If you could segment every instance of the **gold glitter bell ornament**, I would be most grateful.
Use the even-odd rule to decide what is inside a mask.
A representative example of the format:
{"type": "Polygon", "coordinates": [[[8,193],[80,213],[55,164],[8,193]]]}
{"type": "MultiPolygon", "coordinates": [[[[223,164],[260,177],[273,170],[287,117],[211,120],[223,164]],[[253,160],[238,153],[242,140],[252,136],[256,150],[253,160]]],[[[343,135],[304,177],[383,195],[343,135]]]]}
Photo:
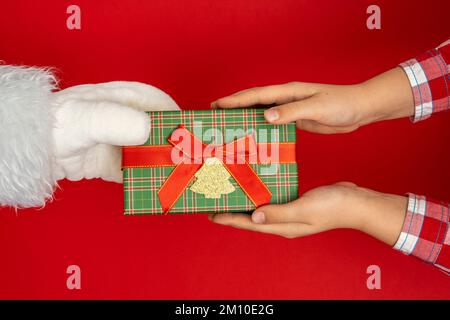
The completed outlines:
{"type": "Polygon", "coordinates": [[[192,191],[196,193],[203,194],[205,198],[216,199],[220,198],[224,194],[228,194],[236,190],[233,185],[229,180],[231,176],[230,174],[219,159],[214,157],[210,157],[212,158],[207,158],[202,166],[195,174],[195,180],[190,189],[192,191]]]}

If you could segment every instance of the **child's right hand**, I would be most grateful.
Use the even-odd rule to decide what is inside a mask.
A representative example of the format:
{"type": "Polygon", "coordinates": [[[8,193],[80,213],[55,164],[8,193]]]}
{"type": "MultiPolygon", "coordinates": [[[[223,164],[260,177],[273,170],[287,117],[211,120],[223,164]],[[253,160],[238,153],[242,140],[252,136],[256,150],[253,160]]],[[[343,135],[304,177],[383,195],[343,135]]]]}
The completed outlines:
{"type": "Polygon", "coordinates": [[[231,108],[248,107],[258,105],[277,105],[265,111],[265,116],[267,121],[274,124],[282,124],[295,121],[298,128],[313,132],[326,134],[351,132],[361,126],[377,121],[412,116],[414,112],[413,98],[410,85],[406,75],[401,68],[395,68],[365,82],[354,85],[332,85],[296,82],[279,85],[251,88],[220,99],[212,103],[212,108],[231,108]]]}

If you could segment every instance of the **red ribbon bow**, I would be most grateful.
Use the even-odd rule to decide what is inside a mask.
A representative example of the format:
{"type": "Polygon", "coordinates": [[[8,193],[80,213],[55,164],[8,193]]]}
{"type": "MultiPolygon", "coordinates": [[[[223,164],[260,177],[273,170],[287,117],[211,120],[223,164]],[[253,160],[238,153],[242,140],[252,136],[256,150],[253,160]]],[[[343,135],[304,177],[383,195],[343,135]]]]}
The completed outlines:
{"type": "MultiPolygon", "coordinates": [[[[257,146],[253,135],[249,135],[226,144],[218,145],[206,145],[182,125],[171,135],[168,141],[171,145],[182,153],[176,166],[159,190],[158,194],[163,211],[167,213],[172,207],[183,192],[195,174],[202,166],[206,158],[212,157],[216,157],[220,159],[225,167],[256,207],[269,203],[272,195],[271,191],[266,186],[249,164],[248,160],[257,156],[257,146]],[[181,143],[186,143],[185,139],[189,139],[190,143],[190,147],[180,148],[181,143]]],[[[171,153],[173,158],[173,149],[171,153]]]]}

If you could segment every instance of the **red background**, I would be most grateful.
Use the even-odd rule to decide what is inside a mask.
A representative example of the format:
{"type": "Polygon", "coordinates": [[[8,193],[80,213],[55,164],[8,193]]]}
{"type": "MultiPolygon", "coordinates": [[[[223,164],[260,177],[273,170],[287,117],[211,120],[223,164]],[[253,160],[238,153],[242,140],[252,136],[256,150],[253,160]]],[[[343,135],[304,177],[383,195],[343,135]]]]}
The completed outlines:
{"type": "MultiPolygon", "coordinates": [[[[7,63],[57,67],[62,88],[78,84],[120,80],[144,81],[167,91],[184,108],[206,108],[217,98],[248,87],[296,80],[346,84],[364,80],[444,41],[449,33],[450,1],[329,1],[325,0],[179,1],[169,0],[147,1],[2,1],[0,13],[0,58],[7,63]],[[77,3],[82,9],[82,29],[73,31],[66,29],[66,7],[77,3]],[[366,29],[366,7],[374,2],[382,9],[382,30],[366,29]]],[[[210,223],[204,215],[144,216],[122,216],[122,185],[94,180],[75,183],[63,181],[54,201],[41,210],[0,210],[0,298],[11,298],[343,298],[450,298],[450,278],[432,267],[397,252],[364,234],[355,231],[339,230],[293,240],[228,228],[210,223]],[[82,274],[82,290],[66,289],[66,267],[72,264],[80,265],[82,274]],[[366,268],[372,264],[380,265],[382,273],[382,290],[368,290],[366,268]]],[[[341,180],[348,180],[370,188],[401,194],[409,191],[448,201],[450,197],[450,148],[450,112],[413,125],[408,119],[374,124],[350,134],[325,136],[298,132],[301,192],[317,186],[341,180]]]]}

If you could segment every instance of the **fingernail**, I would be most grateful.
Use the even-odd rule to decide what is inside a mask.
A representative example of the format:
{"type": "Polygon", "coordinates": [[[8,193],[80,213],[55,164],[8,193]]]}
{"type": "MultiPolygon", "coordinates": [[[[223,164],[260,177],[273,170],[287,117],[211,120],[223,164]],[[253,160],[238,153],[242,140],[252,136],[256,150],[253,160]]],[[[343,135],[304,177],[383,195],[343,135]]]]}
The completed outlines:
{"type": "Polygon", "coordinates": [[[264,114],[266,119],[270,122],[270,121],[274,121],[278,119],[279,119],[279,115],[278,111],[271,109],[269,109],[264,112],[264,114]]]}
{"type": "Polygon", "coordinates": [[[212,102],[210,106],[212,110],[213,109],[216,109],[217,108],[216,104],[217,106],[217,101],[213,101],[215,102],[212,102]]]}
{"type": "Polygon", "coordinates": [[[252,215],[252,220],[254,223],[261,224],[265,222],[265,216],[264,212],[260,211],[255,211],[252,215]]]}

